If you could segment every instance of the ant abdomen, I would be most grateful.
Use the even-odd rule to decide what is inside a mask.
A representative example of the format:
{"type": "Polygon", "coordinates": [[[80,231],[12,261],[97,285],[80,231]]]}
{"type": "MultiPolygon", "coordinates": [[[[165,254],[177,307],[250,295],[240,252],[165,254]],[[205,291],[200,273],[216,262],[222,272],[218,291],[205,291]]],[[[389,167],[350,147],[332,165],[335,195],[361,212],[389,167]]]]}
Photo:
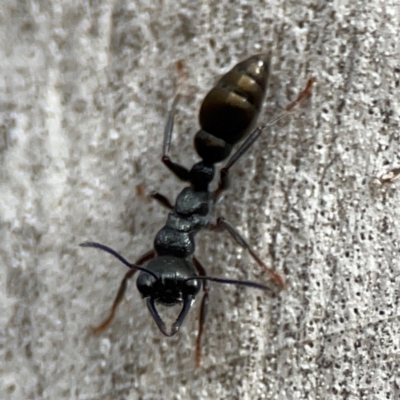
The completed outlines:
{"type": "Polygon", "coordinates": [[[270,66],[270,57],[265,54],[257,54],[239,63],[223,76],[209,92],[204,99],[200,109],[199,118],[201,129],[195,136],[195,145],[197,153],[207,163],[213,164],[221,161],[228,157],[234,145],[245,137],[253,128],[261,109],[267,88],[270,66]]]}

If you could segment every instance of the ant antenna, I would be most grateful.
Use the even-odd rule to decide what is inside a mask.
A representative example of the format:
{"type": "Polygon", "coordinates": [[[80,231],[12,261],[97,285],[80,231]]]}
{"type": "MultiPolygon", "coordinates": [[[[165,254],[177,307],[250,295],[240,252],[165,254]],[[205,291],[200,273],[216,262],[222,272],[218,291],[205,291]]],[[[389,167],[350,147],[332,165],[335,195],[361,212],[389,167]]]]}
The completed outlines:
{"type": "Polygon", "coordinates": [[[267,286],[257,282],[249,281],[237,280],[221,278],[209,276],[195,276],[197,277],[192,277],[185,280],[185,281],[194,280],[205,280],[212,281],[225,284],[232,284],[245,286],[254,288],[267,291],[271,291],[271,288],[267,286]]]}
{"type": "Polygon", "coordinates": [[[102,244],[95,242],[84,242],[79,244],[80,247],[90,247],[99,249],[104,251],[114,256],[115,257],[128,267],[128,268],[142,271],[147,273],[154,277],[158,281],[158,277],[151,271],[147,269],[128,262],[127,260],[114,250],[111,248],[102,244]]]}

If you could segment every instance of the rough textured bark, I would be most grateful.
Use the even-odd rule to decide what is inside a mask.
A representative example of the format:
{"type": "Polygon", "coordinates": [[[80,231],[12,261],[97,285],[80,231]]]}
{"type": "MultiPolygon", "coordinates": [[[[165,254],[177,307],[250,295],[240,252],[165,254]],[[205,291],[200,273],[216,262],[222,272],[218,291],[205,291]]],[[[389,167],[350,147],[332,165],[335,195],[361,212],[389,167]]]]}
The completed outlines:
{"type": "MultiPolygon", "coordinates": [[[[400,7],[398,1],[306,2],[222,1],[218,2],[125,0],[44,2],[4,0],[1,8],[0,119],[0,285],[1,356],[0,391],[2,399],[338,399],[397,399],[399,395],[399,230],[399,184],[394,180],[381,183],[374,178],[399,166],[400,7]],[[273,69],[262,123],[280,111],[298,93],[311,75],[317,79],[311,99],[265,134],[233,171],[232,187],[215,211],[238,227],[267,262],[287,277],[287,289],[274,299],[254,290],[212,285],[201,368],[193,367],[198,303],[178,336],[165,339],[149,316],[133,284],[111,327],[99,336],[90,335],[88,327],[99,322],[107,312],[126,268],[104,253],[76,246],[87,238],[110,245],[132,261],[151,247],[154,235],[165,219],[166,211],[146,197],[155,188],[173,200],[182,186],[159,162],[167,108],[177,90],[181,93],[171,156],[189,167],[196,159],[192,144],[200,102],[219,74],[250,54],[265,51],[273,53],[273,69]]],[[[197,255],[212,275],[265,281],[265,276],[246,253],[235,247],[229,237],[206,232],[199,237],[197,255]]]]}

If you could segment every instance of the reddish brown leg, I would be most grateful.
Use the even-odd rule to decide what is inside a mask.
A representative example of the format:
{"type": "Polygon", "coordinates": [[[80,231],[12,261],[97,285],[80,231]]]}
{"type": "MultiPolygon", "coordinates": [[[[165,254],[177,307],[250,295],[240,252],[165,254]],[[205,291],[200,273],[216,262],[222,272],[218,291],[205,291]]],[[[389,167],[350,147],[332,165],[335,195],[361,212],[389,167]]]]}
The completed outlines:
{"type": "Polygon", "coordinates": [[[283,277],[277,272],[265,264],[247,242],[241,235],[237,230],[237,229],[227,222],[222,218],[218,218],[216,224],[210,224],[209,229],[216,231],[227,231],[232,237],[241,247],[246,249],[259,266],[263,268],[274,282],[280,289],[283,289],[285,285],[283,277]]]}
{"type": "MultiPolygon", "coordinates": [[[[125,275],[121,283],[116,297],[113,303],[110,311],[108,316],[97,326],[92,328],[92,333],[96,334],[106,329],[111,322],[114,317],[116,310],[118,306],[122,300],[127,287],[127,283],[129,279],[133,277],[137,270],[135,269],[130,269],[125,275]]],[[[154,258],[155,254],[154,250],[151,250],[142,255],[135,263],[138,267],[142,265],[150,259],[154,258]]]]}
{"type": "Polygon", "coordinates": [[[299,93],[298,97],[285,108],[286,111],[290,111],[295,107],[307,97],[309,96],[311,92],[311,88],[316,79],[312,77],[313,78],[309,78],[304,89],[299,93]]]}
{"type": "MultiPolygon", "coordinates": [[[[208,309],[208,302],[209,298],[208,294],[209,288],[208,281],[204,279],[203,284],[203,294],[200,311],[198,333],[196,342],[196,346],[195,361],[197,367],[199,367],[201,362],[201,340],[202,338],[204,325],[208,309]]],[[[207,276],[206,272],[204,268],[198,260],[193,256],[193,262],[197,271],[200,276],[207,276]]]]}
{"type": "Polygon", "coordinates": [[[169,199],[165,196],[157,192],[153,192],[150,196],[151,197],[157,201],[163,206],[168,209],[172,210],[173,208],[173,206],[169,199]]]}
{"type": "Polygon", "coordinates": [[[229,188],[229,175],[230,169],[246,152],[254,143],[265,130],[287,115],[301,102],[310,95],[312,85],[316,80],[313,78],[309,78],[305,87],[299,94],[296,99],[289,104],[285,109],[285,111],[265,124],[256,128],[250,133],[246,139],[236,151],[229,159],[224,167],[220,171],[220,177],[217,189],[213,193],[214,204],[218,201],[223,191],[229,188]]]}

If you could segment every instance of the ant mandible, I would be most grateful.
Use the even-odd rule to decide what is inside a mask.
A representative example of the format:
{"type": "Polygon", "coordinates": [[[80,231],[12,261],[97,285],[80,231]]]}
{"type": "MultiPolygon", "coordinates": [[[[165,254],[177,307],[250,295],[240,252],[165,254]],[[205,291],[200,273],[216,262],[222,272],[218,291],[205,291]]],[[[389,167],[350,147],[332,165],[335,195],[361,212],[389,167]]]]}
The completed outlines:
{"type": "Polygon", "coordinates": [[[209,297],[209,288],[208,281],[246,286],[268,291],[269,287],[257,282],[219,278],[208,276],[204,268],[194,255],[195,247],[195,235],[204,228],[214,231],[227,231],[238,245],[246,249],[258,265],[265,269],[274,283],[279,288],[284,288],[284,280],[279,274],[265,264],[236,229],[223,218],[212,221],[210,215],[212,207],[229,185],[228,175],[231,168],[260,136],[262,132],[288,113],[310,93],[312,78],[295,101],[289,104],[284,112],[264,125],[252,130],[259,115],[266,92],[270,70],[270,57],[266,54],[256,54],[239,63],[223,76],[204,98],[200,109],[199,120],[201,128],[197,133],[194,140],[195,149],[201,159],[190,170],[172,161],[168,155],[172,136],[175,110],[178,96],[173,101],[165,128],[163,146],[162,161],[180,180],[190,183],[179,193],[174,206],[166,197],[159,193],[154,193],[152,197],[170,210],[166,223],[157,234],[154,240],[154,248],[143,255],[134,263],[129,262],[114,250],[102,244],[93,242],[83,242],[80,246],[97,248],[113,255],[129,268],[122,281],[108,317],[92,331],[97,333],[106,328],[113,318],[126,290],[128,280],[133,277],[136,271],[140,271],[136,283],[138,289],[160,331],[167,336],[176,335],[202,287],[203,293],[200,310],[199,325],[196,343],[196,364],[199,365],[201,357],[201,342],[209,297]],[[182,309],[169,331],[157,310],[155,303],[171,306],[182,304],[182,309]],[[215,191],[208,191],[215,174],[215,165],[229,157],[234,145],[249,135],[220,171],[219,183],[215,191]]]}

